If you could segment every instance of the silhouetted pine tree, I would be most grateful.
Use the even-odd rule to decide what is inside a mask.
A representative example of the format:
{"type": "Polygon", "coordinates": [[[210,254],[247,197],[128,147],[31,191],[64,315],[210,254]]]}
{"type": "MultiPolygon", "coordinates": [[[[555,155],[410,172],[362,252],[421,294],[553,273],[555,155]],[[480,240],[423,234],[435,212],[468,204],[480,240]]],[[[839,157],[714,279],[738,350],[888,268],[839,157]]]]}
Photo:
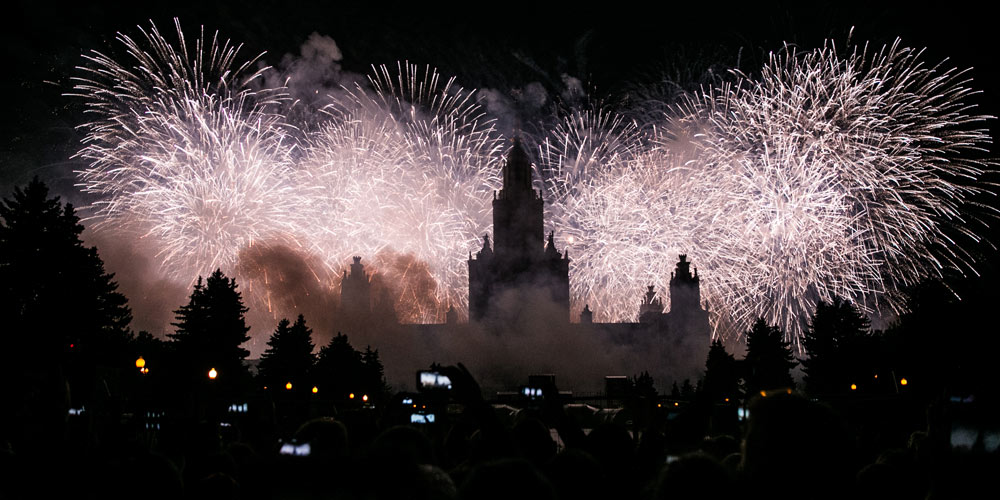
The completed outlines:
{"type": "Polygon", "coordinates": [[[794,388],[794,383],[790,371],[797,363],[794,358],[789,342],[784,341],[784,334],[778,326],[769,326],[763,318],[759,318],[747,334],[747,351],[744,363],[744,377],[747,394],[755,394],[761,391],[782,388],[794,388]]]}
{"type": "Polygon", "coordinates": [[[324,396],[339,400],[347,399],[349,393],[355,393],[359,398],[366,388],[362,386],[362,379],[363,365],[360,353],[352,347],[347,336],[339,332],[326,346],[321,348],[315,368],[315,382],[324,396]]]}
{"type": "Polygon", "coordinates": [[[647,371],[643,371],[640,375],[633,377],[632,382],[633,391],[635,396],[645,398],[650,401],[654,401],[658,395],[653,378],[647,371]]]}
{"type": "Polygon", "coordinates": [[[682,396],[680,390],[677,385],[676,381],[674,381],[672,385],[670,396],[673,399],[678,399],[682,396]]]}
{"type": "Polygon", "coordinates": [[[391,393],[391,389],[386,382],[384,375],[384,368],[380,359],[378,350],[372,350],[370,346],[366,346],[366,349],[361,357],[363,368],[363,379],[362,383],[365,393],[376,400],[385,400],[391,393]]]}
{"type": "Polygon", "coordinates": [[[868,377],[876,369],[871,366],[870,353],[866,352],[872,341],[870,322],[866,316],[851,303],[836,297],[829,303],[821,301],[818,305],[803,338],[803,343],[808,357],[802,361],[807,389],[814,394],[851,393],[850,385],[868,377]]]}
{"type": "Polygon", "coordinates": [[[680,391],[680,397],[685,400],[689,401],[693,400],[696,392],[695,387],[691,383],[690,379],[685,379],[682,384],[680,391]]]}
{"type": "Polygon", "coordinates": [[[246,325],[245,314],[248,310],[244,305],[235,280],[226,277],[221,270],[216,270],[205,282],[199,277],[188,303],[175,311],[176,322],[171,324],[176,328],[175,333],[169,334],[176,357],[174,362],[181,368],[180,377],[187,380],[200,380],[206,377],[211,367],[218,371],[218,385],[234,388],[246,382],[249,374],[243,362],[250,352],[240,346],[250,339],[247,333],[251,327],[246,325]]]}
{"type": "Polygon", "coordinates": [[[312,371],[316,359],[313,353],[314,345],[311,338],[312,330],[306,326],[304,316],[300,314],[293,326],[286,318],[281,320],[267,343],[268,347],[261,357],[259,368],[259,378],[267,385],[276,387],[283,386],[288,382],[292,382],[294,390],[311,390],[312,384],[312,371]]]}
{"type": "Polygon", "coordinates": [[[57,197],[50,198],[48,188],[36,178],[23,188],[15,188],[11,197],[0,202],[0,312],[4,325],[0,330],[0,340],[7,355],[0,367],[4,393],[0,393],[7,414],[31,415],[42,409],[46,402],[23,400],[30,394],[56,396],[60,420],[65,419],[65,397],[66,381],[70,383],[72,404],[89,406],[96,387],[105,385],[98,382],[98,371],[105,379],[120,370],[135,366],[129,349],[131,312],[112,275],[107,273],[95,247],[84,247],[80,235],[84,229],[70,204],[63,205],[57,197]]]}
{"type": "Polygon", "coordinates": [[[727,352],[720,340],[712,342],[706,362],[706,370],[703,385],[703,396],[708,400],[714,402],[722,401],[726,398],[735,398],[739,396],[739,380],[738,365],[733,355],[727,352]]]}

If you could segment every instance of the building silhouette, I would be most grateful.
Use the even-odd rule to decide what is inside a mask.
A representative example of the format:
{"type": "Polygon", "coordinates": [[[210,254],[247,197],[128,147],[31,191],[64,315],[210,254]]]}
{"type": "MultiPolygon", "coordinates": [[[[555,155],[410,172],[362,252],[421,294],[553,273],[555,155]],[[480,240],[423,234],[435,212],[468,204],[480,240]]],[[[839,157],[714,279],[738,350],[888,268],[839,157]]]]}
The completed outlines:
{"type": "MultiPolygon", "coordinates": [[[[530,328],[543,332],[547,329],[569,329],[573,335],[600,336],[622,345],[656,342],[667,347],[676,359],[664,359],[663,363],[689,367],[687,372],[678,375],[698,377],[709,349],[711,334],[708,309],[701,304],[699,274],[685,255],[680,255],[669,284],[669,307],[651,284],[640,299],[635,322],[595,323],[593,304],[586,304],[576,322],[570,322],[569,256],[556,248],[552,230],[545,238],[542,195],[532,185],[532,166],[528,155],[519,141],[515,140],[502,167],[503,188],[494,193],[493,206],[494,238],[484,234],[481,248],[469,254],[469,322],[461,322],[455,309],[449,305],[444,324],[399,325],[396,331],[422,335],[460,335],[472,328],[483,328],[502,335],[505,329],[530,328]],[[697,366],[698,373],[691,372],[693,366],[697,366]]],[[[354,257],[349,273],[345,269],[341,284],[341,314],[355,328],[384,328],[388,318],[397,321],[388,300],[379,300],[371,286],[372,275],[365,271],[360,257],[354,257]]]]}
{"type": "Polygon", "coordinates": [[[341,282],[341,303],[342,313],[353,320],[360,320],[372,312],[371,283],[371,275],[365,271],[360,256],[353,256],[353,262],[350,266],[350,272],[344,270],[341,282]]]}
{"type": "Polygon", "coordinates": [[[469,313],[471,321],[480,321],[490,318],[501,319],[541,300],[551,302],[554,321],[569,322],[569,260],[567,255],[557,250],[553,241],[554,233],[550,231],[547,242],[543,244],[543,200],[540,193],[532,187],[531,163],[519,140],[515,141],[503,167],[503,185],[499,193],[495,192],[493,201],[494,241],[492,247],[489,235],[484,235],[482,248],[468,259],[469,281],[469,313]]]}

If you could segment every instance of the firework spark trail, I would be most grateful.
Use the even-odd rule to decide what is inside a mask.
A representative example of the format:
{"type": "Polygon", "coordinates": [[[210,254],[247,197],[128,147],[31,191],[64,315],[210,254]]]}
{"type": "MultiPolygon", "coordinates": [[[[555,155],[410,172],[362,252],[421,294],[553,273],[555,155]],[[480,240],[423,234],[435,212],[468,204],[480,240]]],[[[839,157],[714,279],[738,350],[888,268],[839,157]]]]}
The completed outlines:
{"type": "Polygon", "coordinates": [[[976,159],[991,139],[982,124],[988,117],[974,114],[967,100],[973,93],[961,71],[923,65],[918,52],[897,43],[870,54],[865,46],[842,57],[833,45],[799,54],[789,49],[772,57],[758,79],[739,74],[740,82],[689,98],[660,128],[668,133],[651,141],[663,154],[608,167],[610,173],[562,202],[569,227],[597,240],[595,247],[576,252],[573,289],[596,294],[614,319],[633,317],[636,306],[628,299],[648,281],[664,289],[673,253],[689,253],[703,270],[703,294],[717,314],[714,318],[720,334],[739,334],[757,316],[782,327],[797,341],[816,302],[837,295],[850,298],[867,310],[901,307],[890,293],[898,287],[939,275],[944,268],[972,271],[975,263],[954,240],[954,235],[978,242],[979,220],[968,220],[975,196],[988,191],[977,182],[996,164],[976,159]],[[630,178],[640,171],[652,177],[652,183],[630,178]]]}
{"type": "Polygon", "coordinates": [[[213,37],[208,45],[203,33],[190,53],[180,26],[177,22],[178,48],[170,44],[154,25],[138,42],[120,33],[117,39],[125,46],[127,65],[95,51],[84,57],[90,65],[80,68],[86,76],[75,79],[74,95],[83,98],[87,111],[95,117],[82,127],[88,132],[78,156],[90,161],[88,168],[78,172],[83,190],[104,196],[94,207],[100,226],[121,230],[133,229],[157,241],[164,269],[174,277],[188,279],[220,267],[232,268],[240,250],[259,240],[285,238],[303,232],[301,185],[292,155],[296,146],[280,115],[269,112],[269,107],[282,99],[281,89],[250,90],[249,86],[265,69],[249,72],[259,56],[237,65],[239,48],[213,37]]]}
{"type": "Polygon", "coordinates": [[[962,219],[971,198],[983,190],[970,180],[981,178],[989,165],[976,159],[991,140],[983,124],[987,117],[973,114],[966,99],[972,95],[962,71],[923,65],[918,51],[900,46],[898,41],[871,54],[862,46],[841,57],[833,44],[800,55],[790,49],[772,57],[758,80],[716,95],[716,110],[725,107],[727,113],[712,116],[713,133],[707,138],[702,160],[709,178],[730,195],[721,211],[729,220],[719,227],[734,232],[724,240],[757,248],[756,255],[770,259],[747,290],[726,297],[738,310],[743,309],[787,327],[797,339],[802,325],[796,320],[811,313],[817,300],[829,300],[835,295],[853,298],[863,307],[900,307],[886,292],[928,277],[938,277],[944,267],[969,271],[975,262],[949,237],[957,222],[966,227],[962,236],[979,241],[962,219]]]}
{"type": "MultiPolygon", "coordinates": [[[[677,254],[697,255],[697,265],[713,261],[713,256],[724,246],[711,244],[702,215],[711,213],[711,202],[718,197],[711,190],[699,189],[690,163],[695,159],[690,151],[668,142],[660,136],[648,137],[639,133],[638,126],[602,109],[595,112],[578,112],[567,117],[543,143],[541,155],[551,200],[553,225],[563,233],[563,243],[571,252],[572,289],[578,308],[588,303],[599,320],[635,321],[640,293],[651,283],[661,292],[667,289],[677,254]]],[[[711,279],[703,282],[703,296],[713,303],[711,279]]]]}
{"type": "Polygon", "coordinates": [[[482,114],[474,92],[458,88],[451,79],[442,84],[439,74],[427,66],[423,71],[408,63],[399,65],[395,73],[385,66],[376,67],[368,88],[358,85],[325,109],[329,119],[311,139],[305,166],[323,188],[323,218],[315,223],[325,230],[314,244],[332,268],[340,268],[347,257],[354,254],[374,256],[385,250],[412,254],[429,265],[437,282],[438,310],[424,311],[407,321],[439,321],[448,306],[466,307],[467,272],[462,257],[476,245],[479,235],[491,228],[490,193],[499,187],[498,162],[504,141],[482,114]]]}
{"type": "MultiPolygon", "coordinates": [[[[845,295],[867,308],[896,307],[891,291],[949,268],[971,270],[975,263],[952,238],[978,241],[979,219],[970,219],[972,199],[989,191],[977,184],[996,164],[975,160],[991,138],[968,102],[973,93],[963,72],[921,63],[920,53],[897,43],[870,53],[865,46],[843,55],[831,44],[812,51],[778,53],[755,78],[736,73],[738,82],[691,96],[655,123],[635,123],[603,108],[566,110],[552,126],[525,142],[537,145],[539,181],[546,194],[546,217],[572,255],[572,284],[577,308],[588,302],[602,320],[634,320],[638,297],[648,283],[665,291],[677,254],[687,253],[701,270],[703,292],[719,335],[739,334],[759,315],[797,339],[816,301],[845,295]]],[[[400,63],[396,68],[376,67],[367,85],[357,85],[336,96],[307,135],[292,129],[277,111],[285,98],[283,89],[250,89],[263,70],[249,72],[256,58],[237,65],[237,47],[201,37],[190,54],[178,24],[178,50],[153,28],[137,41],[120,34],[130,66],[93,51],[74,89],[93,115],[80,156],[92,163],[79,173],[84,190],[104,196],[94,207],[103,227],[134,228],[161,242],[163,265],[172,275],[188,279],[218,266],[230,267],[241,251],[255,242],[290,242],[319,256],[327,270],[310,270],[322,282],[353,255],[363,255],[387,268],[406,254],[424,262],[436,286],[419,281],[437,297],[408,305],[408,321],[438,321],[447,305],[467,306],[465,257],[491,225],[490,193],[499,188],[499,164],[505,141],[481,109],[477,95],[431,69],[400,63]]],[[[417,297],[416,290],[396,290],[398,297],[417,297]]]]}

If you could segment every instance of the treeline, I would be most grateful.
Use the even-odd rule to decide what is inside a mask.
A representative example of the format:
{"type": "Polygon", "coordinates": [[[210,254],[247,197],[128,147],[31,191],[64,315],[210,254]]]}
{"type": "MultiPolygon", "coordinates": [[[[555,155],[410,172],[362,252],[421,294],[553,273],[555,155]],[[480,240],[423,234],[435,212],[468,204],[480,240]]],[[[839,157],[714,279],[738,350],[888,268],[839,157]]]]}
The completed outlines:
{"type": "Polygon", "coordinates": [[[4,406],[0,428],[9,442],[28,443],[63,429],[67,415],[82,411],[106,415],[168,408],[197,418],[249,397],[263,398],[278,408],[304,398],[336,404],[374,405],[385,400],[388,391],[378,351],[367,347],[361,352],[352,347],[346,335],[338,334],[317,353],[304,317],[279,322],[254,377],[243,344],[249,340],[245,306],[235,281],[218,270],[206,279],[198,279],[187,303],[175,311],[174,331],[166,341],[129,329],[132,316],[126,297],[118,291],[113,275],[107,273],[95,247],[85,247],[80,237],[84,228],[71,205],[49,197],[48,187],[36,179],[0,202],[0,315],[5,322],[0,338],[5,360],[0,365],[4,406]]]}

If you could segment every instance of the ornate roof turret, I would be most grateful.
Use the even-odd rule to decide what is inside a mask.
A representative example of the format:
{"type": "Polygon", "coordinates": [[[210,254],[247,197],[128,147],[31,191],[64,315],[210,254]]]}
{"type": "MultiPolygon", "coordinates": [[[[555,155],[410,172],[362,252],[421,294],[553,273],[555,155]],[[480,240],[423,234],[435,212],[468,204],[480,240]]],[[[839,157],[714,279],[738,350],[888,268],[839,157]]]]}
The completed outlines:
{"type": "Polygon", "coordinates": [[[545,249],[545,255],[546,259],[553,260],[560,259],[561,255],[557,250],[555,246],[554,239],[554,231],[548,235],[547,245],[545,249]]]}
{"type": "Polygon", "coordinates": [[[532,187],[532,172],[530,159],[519,138],[514,137],[513,145],[507,156],[502,173],[503,185],[498,198],[505,199],[536,198],[537,194],[532,187]]]}
{"type": "Polygon", "coordinates": [[[490,243],[490,239],[489,234],[484,234],[483,239],[483,246],[481,250],[477,254],[477,259],[490,259],[493,255],[493,251],[490,243]]]}

